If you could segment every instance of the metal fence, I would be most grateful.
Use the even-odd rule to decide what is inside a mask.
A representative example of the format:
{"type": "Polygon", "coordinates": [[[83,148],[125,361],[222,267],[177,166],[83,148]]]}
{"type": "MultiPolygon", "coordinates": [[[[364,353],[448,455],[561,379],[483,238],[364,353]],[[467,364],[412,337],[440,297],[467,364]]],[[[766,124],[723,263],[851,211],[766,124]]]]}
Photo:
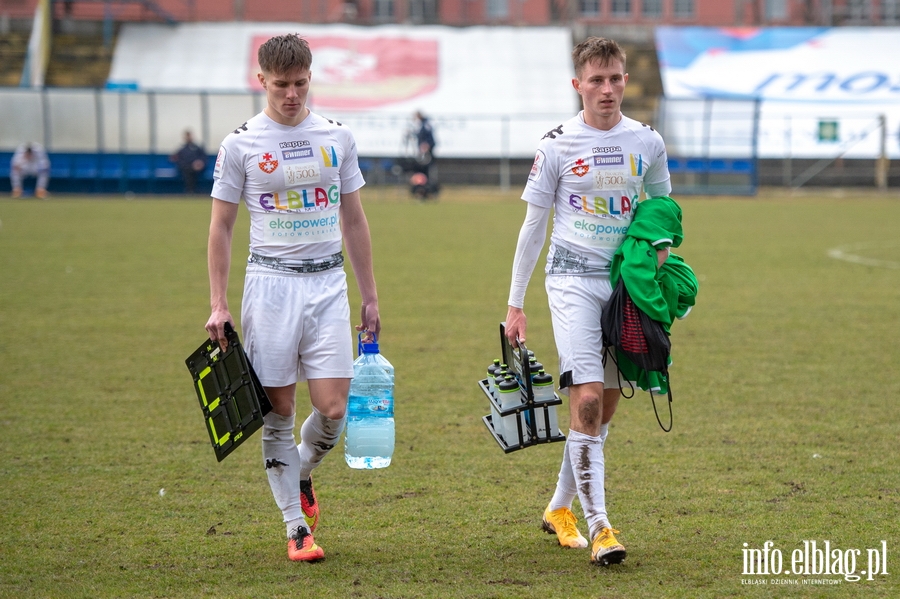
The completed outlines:
{"type": "MultiPolygon", "coordinates": [[[[887,185],[891,123],[885,115],[863,112],[841,112],[832,105],[806,115],[787,114],[759,101],[709,100],[661,100],[655,123],[667,144],[673,183],[683,193],[754,193],[759,183],[759,159],[782,161],[785,176],[781,184],[800,187],[841,158],[862,158],[875,165],[872,180],[879,188],[887,185]],[[816,160],[812,165],[801,160],[816,160]]],[[[167,156],[181,146],[184,130],[190,130],[212,155],[223,138],[264,107],[265,97],[259,93],[145,92],[112,89],[0,88],[0,153],[11,152],[24,141],[41,142],[51,153],[78,154],[167,156]]],[[[541,137],[572,114],[503,115],[431,114],[437,133],[440,158],[468,159],[497,173],[496,183],[509,188],[511,164],[530,160],[541,137]]],[[[377,112],[327,115],[347,124],[355,134],[361,158],[392,158],[408,156],[414,151],[409,139],[410,114],[377,112]]]]}

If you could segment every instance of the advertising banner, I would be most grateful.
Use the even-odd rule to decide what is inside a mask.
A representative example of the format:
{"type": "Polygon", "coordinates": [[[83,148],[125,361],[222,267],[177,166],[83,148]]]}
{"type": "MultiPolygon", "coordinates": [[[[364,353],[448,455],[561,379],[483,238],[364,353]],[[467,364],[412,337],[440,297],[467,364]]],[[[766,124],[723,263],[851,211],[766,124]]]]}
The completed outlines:
{"type": "MultiPolygon", "coordinates": [[[[374,27],[280,23],[186,23],[175,25],[125,25],[118,37],[107,88],[157,92],[262,93],[256,56],[259,46],[272,36],[297,32],[309,42],[313,53],[309,106],[319,114],[346,122],[354,131],[362,155],[395,155],[402,149],[411,114],[418,109],[433,119],[438,139],[438,152],[444,156],[491,156],[532,157],[542,135],[577,112],[581,106],[572,87],[571,35],[567,27],[452,27],[389,25],[374,27]]],[[[252,114],[234,115],[233,129],[252,114]]]]}
{"type": "Polygon", "coordinates": [[[893,58],[900,53],[900,28],[882,27],[876,28],[854,27],[828,28],[802,27],[759,28],[659,27],[656,33],[657,48],[665,96],[670,100],[694,99],[761,101],[759,157],[822,157],[845,151],[848,157],[877,157],[881,150],[881,116],[886,120],[886,151],[889,156],[900,157],[898,134],[900,127],[900,73],[893,58]]]}

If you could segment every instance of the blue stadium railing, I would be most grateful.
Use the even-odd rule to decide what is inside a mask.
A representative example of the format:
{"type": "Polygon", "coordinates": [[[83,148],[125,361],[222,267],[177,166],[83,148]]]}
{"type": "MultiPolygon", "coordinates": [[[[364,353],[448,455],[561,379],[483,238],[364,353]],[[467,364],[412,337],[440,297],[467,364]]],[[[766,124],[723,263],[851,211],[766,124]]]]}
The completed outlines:
{"type": "MultiPolygon", "coordinates": [[[[50,152],[49,156],[51,167],[49,191],[64,193],[182,193],[185,188],[177,168],[169,159],[169,155],[147,154],[107,154],[50,152]]],[[[198,178],[196,192],[207,193],[211,190],[215,157],[209,157],[204,171],[198,178]]],[[[9,190],[10,163],[13,153],[0,153],[0,189],[9,190]]]]}
{"type": "Polygon", "coordinates": [[[710,158],[689,158],[668,156],[668,168],[673,180],[673,185],[681,195],[755,195],[758,188],[758,160],[754,158],[730,158],[726,159],[710,158]]]}
{"type": "MultiPolygon", "coordinates": [[[[107,154],[50,152],[51,171],[48,191],[60,193],[94,193],[115,194],[119,193],[172,194],[184,193],[184,184],[176,166],[170,161],[168,155],[152,154],[107,154]]],[[[362,158],[358,162],[365,178],[373,184],[395,183],[400,181],[393,171],[394,160],[362,158]]],[[[205,171],[198,177],[195,193],[208,195],[212,188],[215,157],[209,155],[205,171]]],[[[10,163],[13,153],[0,151],[0,193],[10,191],[10,163]]]]}

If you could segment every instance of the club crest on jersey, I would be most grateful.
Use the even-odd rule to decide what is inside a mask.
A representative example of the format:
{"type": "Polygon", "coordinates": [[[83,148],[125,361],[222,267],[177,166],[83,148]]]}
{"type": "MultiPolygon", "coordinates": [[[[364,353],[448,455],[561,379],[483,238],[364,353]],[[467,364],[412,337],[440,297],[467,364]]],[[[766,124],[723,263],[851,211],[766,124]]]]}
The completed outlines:
{"type": "Polygon", "coordinates": [[[259,155],[258,167],[265,173],[269,174],[273,173],[278,167],[279,162],[275,157],[274,153],[270,152],[266,152],[266,153],[259,155]]]}
{"type": "Polygon", "coordinates": [[[577,164],[571,170],[572,173],[579,177],[584,177],[588,173],[590,169],[589,165],[585,163],[584,159],[578,159],[575,164],[577,164]]]}

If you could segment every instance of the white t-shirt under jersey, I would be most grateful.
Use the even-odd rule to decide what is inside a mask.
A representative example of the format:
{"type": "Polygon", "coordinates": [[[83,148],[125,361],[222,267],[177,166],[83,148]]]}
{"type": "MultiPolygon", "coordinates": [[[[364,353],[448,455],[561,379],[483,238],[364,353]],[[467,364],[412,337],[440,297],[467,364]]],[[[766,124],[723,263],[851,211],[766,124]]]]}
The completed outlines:
{"type": "Polygon", "coordinates": [[[618,124],[608,131],[596,129],[584,123],[583,112],[544,135],[521,199],[546,208],[554,207],[554,218],[546,270],[547,274],[600,274],[609,272],[609,265],[615,251],[622,243],[644,188],[648,197],[668,195],[671,191],[665,146],[661,136],[651,127],[624,116],[618,124]]]}
{"type": "Polygon", "coordinates": [[[237,204],[243,198],[250,214],[250,252],[264,256],[278,258],[289,264],[295,261],[328,257],[341,251],[342,243],[339,211],[341,195],[360,189],[365,183],[359,168],[356,144],[349,128],[311,112],[298,126],[280,125],[261,112],[225,138],[220,147],[215,166],[212,197],[237,204]]]}

